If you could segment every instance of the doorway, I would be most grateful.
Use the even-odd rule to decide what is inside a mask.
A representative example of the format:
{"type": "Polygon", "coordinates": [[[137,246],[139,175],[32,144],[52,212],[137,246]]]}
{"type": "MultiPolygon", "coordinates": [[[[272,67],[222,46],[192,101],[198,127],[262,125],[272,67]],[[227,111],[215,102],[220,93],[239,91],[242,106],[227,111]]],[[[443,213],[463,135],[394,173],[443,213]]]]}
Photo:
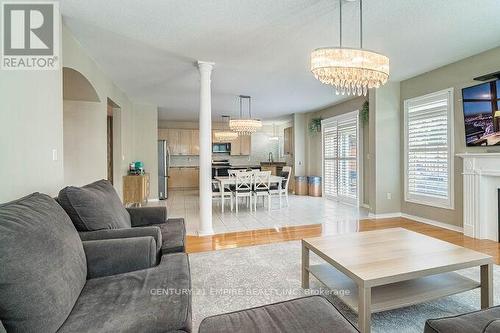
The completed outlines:
{"type": "Polygon", "coordinates": [[[110,101],[108,98],[107,113],[107,179],[113,184],[114,161],[113,154],[113,106],[108,102],[110,101]]]}
{"type": "Polygon", "coordinates": [[[356,111],[322,120],[322,136],[323,192],[327,198],[359,206],[360,190],[360,158],[359,160],[360,143],[359,112],[356,111]]]}

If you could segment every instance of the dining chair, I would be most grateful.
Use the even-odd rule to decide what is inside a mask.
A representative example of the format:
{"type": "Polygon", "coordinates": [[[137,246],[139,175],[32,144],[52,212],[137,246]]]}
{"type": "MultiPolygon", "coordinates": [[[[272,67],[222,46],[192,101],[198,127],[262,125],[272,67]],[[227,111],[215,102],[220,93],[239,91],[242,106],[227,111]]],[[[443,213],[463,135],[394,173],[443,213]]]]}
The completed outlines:
{"type": "Polygon", "coordinates": [[[221,212],[224,213],[225,202],[225,198],[230,200],[230,206],[231,212],[233,209],[233,200],[232,195],[230,191],[226,191],[222,192],[220,187],[221,185],[219,181],[213,179],[212,184],[212,198],[220,198],[221,202],[221,212]]]}
{"type": "Polygon", "coordinates": [[[235,181],[235,188],[231,192],[235,199],[236,209],[236,213],[238,213],[239,207],[239,203],[238,199],[243,197],[247,199],[247,206],[252,212],[252,191],[253,173],[244,171],[242,172],[238,172],[234,173],[235,181]]]}
{"type": "Polygon", "coordinates": [[[271,211],[271,199],[269,191],[270,189],[270,181],[271,171],[260,171],[258,172],[254,172],[253,183],[253,190],[254,202],[254,206],[255,212],[257,209],[257,202],[259,196],[263,198],[263,206],[264,204],[264,197],[267,196],[268,200],[268,210],[271,211]]]}
{"type": "Polygon", "coordinates": [[[289,203],[288,191],[292,170],[293,169],[289,166],[284,166],[282,170],[280,175],[283,179],[281,183],[281,187],[280,188],[279,184],[271,186],[270,190],[269,192],[271,197],[274,196],[279,196],[279,200],[280,208],[282,205],[282,195],[284,195],[286,200],[286,204],[288,207],[289,203]]]}

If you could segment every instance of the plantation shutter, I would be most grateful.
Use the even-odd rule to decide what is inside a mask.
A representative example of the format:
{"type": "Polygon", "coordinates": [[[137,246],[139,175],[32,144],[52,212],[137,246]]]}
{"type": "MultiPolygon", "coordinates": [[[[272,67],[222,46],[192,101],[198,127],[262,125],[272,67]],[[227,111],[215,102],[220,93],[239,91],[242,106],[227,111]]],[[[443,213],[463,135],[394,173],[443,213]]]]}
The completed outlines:
{"type": "Polygon", "coordinates": [[[326,197],[335,197],[337,194],[337,177],[338,173],[337,158],[337,127],[336,122],[334,122],[325,127],[324,132],[324,189],[326,197]]]}
{"type": "Polygon", "coordinates": [[[450,189],[450,183],[452,151],[450,118],[451,114],[451,90],[441,92],[406,101],[405,105],[406,121],[405,131],[406,137],[406,197],[407,201],[447,207],[451,206],[450,189]]]}
{"type": "Polygon", "coordinates": [[[338,123],[338,175],[339,173],[338,182],[338,194],[345,197],[356,199],[357,195],[357,118],[355,119],[349,119],[338,123]]]}
{"type": "Polygon", "coordinates": [[[358,112],[352,113],[330,118],[322,123],[323,141],[323,172],[324,194],[326,197],[333,198],[351,203],[357,204],[358,194],[358,128],[358,112]]]}

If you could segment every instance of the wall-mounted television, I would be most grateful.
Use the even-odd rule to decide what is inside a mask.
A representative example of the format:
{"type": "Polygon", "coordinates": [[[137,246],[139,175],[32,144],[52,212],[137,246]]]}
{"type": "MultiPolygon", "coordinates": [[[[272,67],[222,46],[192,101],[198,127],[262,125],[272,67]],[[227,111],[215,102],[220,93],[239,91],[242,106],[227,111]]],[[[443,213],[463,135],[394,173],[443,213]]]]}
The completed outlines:
{"type": "Polygon", "coordinates": [[[464,119],[466,142],[467,146],[485,146],[500,145],[500,80],[497,80],[462,89],[464,119]]]}

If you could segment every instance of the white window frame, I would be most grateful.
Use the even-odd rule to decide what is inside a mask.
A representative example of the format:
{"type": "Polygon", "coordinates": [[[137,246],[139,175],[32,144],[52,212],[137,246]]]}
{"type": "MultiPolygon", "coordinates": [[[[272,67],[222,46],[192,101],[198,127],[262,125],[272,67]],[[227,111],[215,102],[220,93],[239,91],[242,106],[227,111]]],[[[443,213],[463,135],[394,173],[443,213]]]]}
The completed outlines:
{"type": "Polygon", "coordinates": [[[453,88],[449,88],[440,91],[409,99],[404,101],[404,177],[405,201],[407,202],[440,208],[454,210],[454,116],[454,92],[453,88]],[[408,108],[409,104],[417,103],[446,93],[448,96],[448,108],[447,112],[448,132],[448,199],[442,199],[427,195],[410,194],[408,190],[408,108]]]}
{"type": "Polygon", "coordinates": [[[351,112],[328,118],[321,121],[321,146],[322,156],[321,160],[322,172],[322,193],[325,193],[325,174],[324,165],[325,165],[324,128],[329,124],[338,122],[346,119],[355,118],[357,119],[357,154],[356,158],[357,172],[357,198],[354,200],[337,196],[329,196],[326,198],[358,207],[360,206],[361,199],[361,195],[363,192],[363,169],[361,153],[363,138],[362,123],[359,117],[359,109],[351,112]]]}

